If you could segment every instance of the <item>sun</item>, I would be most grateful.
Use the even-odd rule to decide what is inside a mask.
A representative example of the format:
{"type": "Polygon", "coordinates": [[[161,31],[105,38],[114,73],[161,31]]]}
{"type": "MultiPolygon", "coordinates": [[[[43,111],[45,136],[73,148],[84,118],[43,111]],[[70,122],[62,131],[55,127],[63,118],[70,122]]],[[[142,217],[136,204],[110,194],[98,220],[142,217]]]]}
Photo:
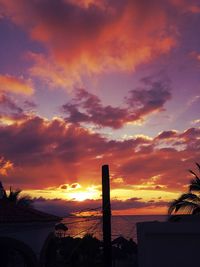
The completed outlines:
{"type": "Polygon", "coordinates": [[[87,199],[91,199],[91,194],[88,192],[75,192],[77,193],[72,193],[73,196],[72,197],[74,200],[79,201],[83,201],[87,199]]]}
{"type": "Polygon", "coordinates": [[[75,200],[76,201],[83,201],[87,199],[98,199],[99,197],[99,192],[95,187],[91,186],[92,187],[88,187],[84,190],[79,190],[75,192],[72,192],[69,194],[71,199],[75,200]]]}

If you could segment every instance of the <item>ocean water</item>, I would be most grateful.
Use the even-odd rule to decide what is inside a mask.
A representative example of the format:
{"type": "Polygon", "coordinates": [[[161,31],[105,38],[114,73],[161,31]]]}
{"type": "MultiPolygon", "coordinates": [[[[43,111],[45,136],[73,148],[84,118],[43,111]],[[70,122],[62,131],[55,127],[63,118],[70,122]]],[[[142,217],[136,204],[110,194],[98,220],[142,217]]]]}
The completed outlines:
{"type": "MultiPolygon", "coordinates": [[[[153,221],[165,221],[167,217],[168,216],[162,215],[132,215],[128,216],[112,216],[112,239],[114,239],[119,236],[122,236],[128,239],[132,238],[135,241],[137,241],[136,228],[136,223],[138,222],[153,221]]],[[[102,218],[100,217],[67,217],[63,219],[63,223],[68,227],[68,232],[67,230],[66,234],[73,237],[82,237],[86,234],[91,234],[101,240],[102,240],[102,218]]]]}

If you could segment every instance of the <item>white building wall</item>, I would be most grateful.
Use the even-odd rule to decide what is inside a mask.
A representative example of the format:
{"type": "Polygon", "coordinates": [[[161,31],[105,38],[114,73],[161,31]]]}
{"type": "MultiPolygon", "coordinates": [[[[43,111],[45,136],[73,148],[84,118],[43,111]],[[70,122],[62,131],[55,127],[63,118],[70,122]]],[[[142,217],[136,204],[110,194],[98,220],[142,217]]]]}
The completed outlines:
{"type": "Polygon", "coordinates": [[[54,231],[54,227],[55,223],[29,223],[23,224],[25,223],[21,223],[19,224],[12,224],[0,225],[0,237],[6,237],[13,238],[17,240],[21,241],[30,247],[33,251],[39,260],[41,251],[46,240],[50,233],[54,231]]]}
{"type": "Polygon", "coordinates": [[[137,224],[138,250],[138,257],[139,267],[186,267],[199,266],[200,264],[200,222],[145,222],[137,224]]]}

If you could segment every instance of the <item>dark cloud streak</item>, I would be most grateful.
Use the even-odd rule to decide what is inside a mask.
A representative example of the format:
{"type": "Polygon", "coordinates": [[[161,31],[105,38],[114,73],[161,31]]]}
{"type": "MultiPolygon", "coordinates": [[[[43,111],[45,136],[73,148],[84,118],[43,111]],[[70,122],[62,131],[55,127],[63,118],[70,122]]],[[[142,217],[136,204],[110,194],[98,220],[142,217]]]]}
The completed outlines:
{"type": "Polygon", "coordinates": [[[126,103],[126,107],[122,108],[118,107],[107,106],[103,106],[100,99],[96,96],[88,92],[84,89],[77,90],[75,98],[73,99],[71,103],[64,104],[62,107],[62,111],[67,114],[66,121],[73,123],[91,123],[100,127],[110,127],[114,129],[122,128],[126,123],[132,122],[136,122],[142,119],[146,116],[151,114],[157,111],[164,111],[164,104],[171,98],[170,85],[166,80],[155,81],[150,77],[141,80],[143,86],[139,88],[130,91],[130,95],[125,98],[126,103]]]}
{"type": "MultiPolygon", "coordinates": [[[[101,207],[101,203],[102,201],[101,199],[97,200],[86,200],[82,202],[78,201],[72,201],[74,200],[69,201],[60,199],[52,199],[52,200],[41,198],[39,198],[34,200],[34,204],[37,209],[51,213],[61,216],[66,216],[72,213],[80,212],[80,210],[87,211],[87,210],[96,209],[97,207],[101,207]]],[[[146,202],[144,201],[140,198],[132,198],[124,201],[120,200],[112,200],[111,204],[112,206],[112,211],[117,211],[124,210],[145,208],[154,207],[154,208],[159,207],[165,207],[169,204],[166,202],[161,200],[155,201],[150,201],[146,202]]]]}

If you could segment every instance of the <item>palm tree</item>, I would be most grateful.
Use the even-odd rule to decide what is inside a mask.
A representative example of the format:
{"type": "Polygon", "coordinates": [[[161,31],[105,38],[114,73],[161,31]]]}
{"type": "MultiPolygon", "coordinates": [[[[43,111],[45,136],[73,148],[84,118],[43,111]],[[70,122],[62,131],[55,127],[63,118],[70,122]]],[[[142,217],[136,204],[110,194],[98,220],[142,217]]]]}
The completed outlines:
{"type": "Polygon", "coordinates": [[[7,196],[7,200],[18,205],[27,207],[31,207],[33,205],[33,201],[30,196],[26,195],[21,196],[20,193],[21,195],[22,190],[18,189],[14,190],[13,191],[11,187],[10,186],[9,194],[7,196]]]}
{"type": "MultiPolygon", "coordinates": [[[[168,214],[171,215],[175,213],[188,214],[200,214],[200,178],[194,171],[190,170],[189,171],[194,177],[191,181],[189,186],[189,190],[188,192],[183,194],[177,199],[171,202],[169,207],[168,210],[168,214]]],[[[199,173],[200,171],[200,164],[196,163],[199,173]]]]}
{"type": "Polygon", "coordinates": [[[4,200],[8,201],[17,205],[27,207],[32,207],[33,203],[33,201],[30,196],[26,195],[21,196],[20,193],[21,195],[22,190],[18,189],[14,190],[10,186],[9,193],[6,192],[1,182],[0,183],[1,199],[4,200]]]}

